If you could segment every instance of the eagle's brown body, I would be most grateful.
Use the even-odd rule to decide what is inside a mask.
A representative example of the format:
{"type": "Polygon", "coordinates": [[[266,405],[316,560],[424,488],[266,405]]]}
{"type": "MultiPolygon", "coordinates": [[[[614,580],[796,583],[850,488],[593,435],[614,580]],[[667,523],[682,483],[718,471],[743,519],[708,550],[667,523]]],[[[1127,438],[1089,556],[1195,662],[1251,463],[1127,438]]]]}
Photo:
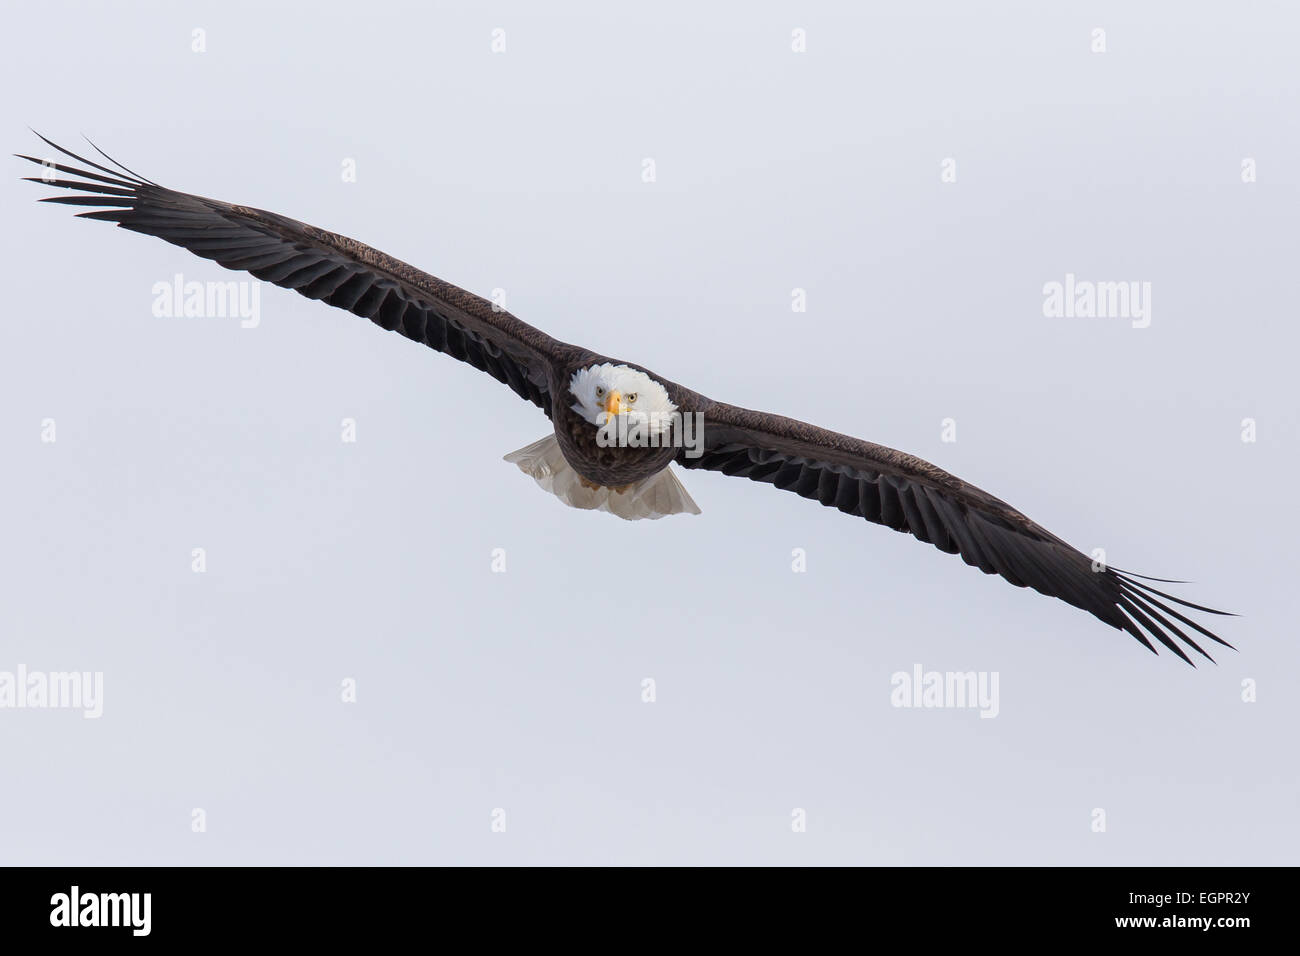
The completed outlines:
{"type": "Polygon", "coordinates": [[[561,397],[552,403],[551,412],[556,438],[567,461],[589,484],[616,489],[623,488],[653,476],[671,464],[678,451],[672,440],[662,441],[659,447],[632,447],[611,443],[602,447],[597,438],[598,430],[573,408],[567,385],[573,371],[604,361],[589,352],[574,368],[561,374],[551,393],[561,397]]]}

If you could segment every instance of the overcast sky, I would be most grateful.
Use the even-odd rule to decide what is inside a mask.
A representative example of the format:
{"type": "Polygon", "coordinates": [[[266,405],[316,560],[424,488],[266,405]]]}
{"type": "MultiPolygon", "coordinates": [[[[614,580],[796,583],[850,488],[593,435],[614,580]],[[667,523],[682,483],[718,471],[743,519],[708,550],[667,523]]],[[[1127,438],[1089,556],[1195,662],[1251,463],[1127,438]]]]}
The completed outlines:
{"type": "Polygon", "coordinates": [[[352,236],[484,296],[503,290],[509,310],[557,337],[636,362],[717,399],[798,418],[918,454],[999,496],[1077,546],[1137,572],[1192,581],[1177,593],[1245,616],[1216,623],[1236,648],[1193,670],[1061,602],[1013,587],[913,539],[755,483],[704,472],[682,475],[704,514],[637,523],[566,509],[500,457],[548,433],[546,418],[485,375],[355,317],[265,285],[256,319],[155,315],[155,285],[237,278],[181,249],[39,204],[30,165],[12,159],[3,190],[7,321],[0,325],[0,432],[6,517],[0,547],[0,672],[103,674],[98,718],[74,708],[0,707],[0,862],[28,864],[283,863],[1295,864],[1300,847],[1295,557],[1297,203],[1300,171],[1294,13],[1285,6],[875,4],[539,5],[166,3],[13,7],[0,43],[7,151],[52,156],[26,126],[77,148],[82,132],[142,174],[173,187],[272,210],[352,236]],[[998,711],[893,707],[893,675],[914,670],[997,675],[998,711]],[[1072,281],[1134,283],[1147,315],[1048,316],[1045,286],[1072,281]]]}

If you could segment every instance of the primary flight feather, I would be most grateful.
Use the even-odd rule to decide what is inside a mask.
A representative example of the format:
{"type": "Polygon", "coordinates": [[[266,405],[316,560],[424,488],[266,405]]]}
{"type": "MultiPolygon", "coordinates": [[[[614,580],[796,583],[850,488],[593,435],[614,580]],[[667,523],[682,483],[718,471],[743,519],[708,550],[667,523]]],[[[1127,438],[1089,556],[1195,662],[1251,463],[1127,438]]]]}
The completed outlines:
{"type": "Polygon", "coordinates": [[[45,175],[29,180],[75,191],[42,200],[94,208],[79,215],[164,239],[205,258],[349,311],[486,372],[544,411],[553,424],[552,434],[506,457],[567,504],[635,519],[700,512],[669,466],[703,469],[760,482],[918,538],[986,572],[1083,609],[1156,651],[1152,638],[1190,664],[1182,645],[1212,660],[1191,632],[1221,645],[1232,646],[1172,605],[1219,616],[1226,613],[1186,602],[1144,582],[1159,580],[1094,565],[1094,561],[1004,502],[912,455],[797,421],[716,402],[639,366],[556,340],[483,299],[354,240],[266,211],[174,191],[143,178],[101,152],[114,169],[83,158],[41,137],[49,146],[86,168],[21,156],[45,167],[45,175]]]}

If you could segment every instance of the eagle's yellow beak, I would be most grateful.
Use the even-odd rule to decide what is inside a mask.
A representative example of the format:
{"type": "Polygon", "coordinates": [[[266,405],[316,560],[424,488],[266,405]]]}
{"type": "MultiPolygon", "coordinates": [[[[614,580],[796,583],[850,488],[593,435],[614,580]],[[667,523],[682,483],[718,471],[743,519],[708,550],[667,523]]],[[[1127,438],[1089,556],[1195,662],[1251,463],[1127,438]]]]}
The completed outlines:
{"type": "Polygon", "coordinates": [[[622,395],[618,390],[613,390],[608,394],[605,405],[605,411],[611,416],[617,416],[622,410],[621,404],[622,402],[622,395]]]}

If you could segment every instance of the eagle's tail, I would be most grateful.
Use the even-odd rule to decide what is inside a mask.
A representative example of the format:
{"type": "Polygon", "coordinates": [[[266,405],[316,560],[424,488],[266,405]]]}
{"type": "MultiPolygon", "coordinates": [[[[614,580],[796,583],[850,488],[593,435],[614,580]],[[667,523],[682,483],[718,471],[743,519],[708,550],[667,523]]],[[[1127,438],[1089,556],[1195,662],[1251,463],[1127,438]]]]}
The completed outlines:
{"type": "Polygon", "coordinates": [[[568,506],[580,509],[605,511],[627,520],[656,519],[667,515],[685,513],[698,515],[701,511],[669,466],[650,477],[619,490],[602,487],[593,488],[587,485],[565,459],[556,439],[553,434],[503,457],[534,479],[542,489],[553,494],[568,506]]]}

